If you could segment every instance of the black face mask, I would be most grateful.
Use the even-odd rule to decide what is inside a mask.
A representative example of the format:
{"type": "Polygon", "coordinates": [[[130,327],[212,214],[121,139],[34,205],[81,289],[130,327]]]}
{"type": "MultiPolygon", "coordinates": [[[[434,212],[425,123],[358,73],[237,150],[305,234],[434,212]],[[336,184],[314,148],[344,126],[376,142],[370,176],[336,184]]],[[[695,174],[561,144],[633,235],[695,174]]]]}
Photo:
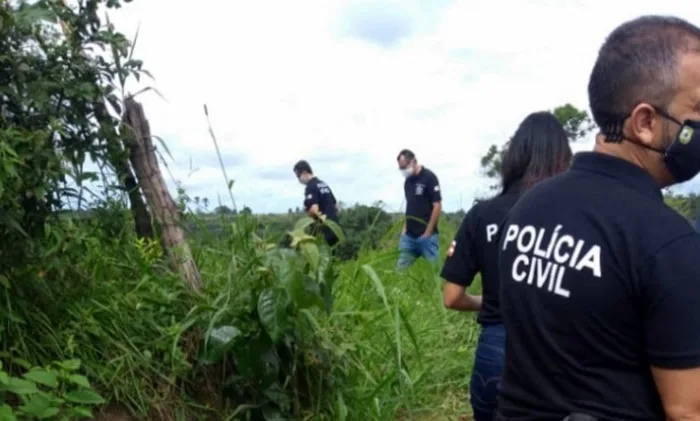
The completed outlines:
{"type": "Polygon", "coordinates": [[[700,121],[686,120],[682,123],[666,113],[657,109],[657,111],[662,117],[679,125],[680,129],[675,139],[670,146],[664,149],[654,147],[635,142],[641,146],[664,155],[663,162],[677,183],[681,183],[689,180],[696,176],[700,171],[700,121]]]}

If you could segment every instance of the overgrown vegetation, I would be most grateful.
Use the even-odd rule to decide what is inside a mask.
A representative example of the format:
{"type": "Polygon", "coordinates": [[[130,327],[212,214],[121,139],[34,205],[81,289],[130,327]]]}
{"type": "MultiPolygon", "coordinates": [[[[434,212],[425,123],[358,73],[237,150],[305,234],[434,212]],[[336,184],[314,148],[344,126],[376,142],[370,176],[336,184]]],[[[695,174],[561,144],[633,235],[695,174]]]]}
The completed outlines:
{"type": "MultiPolygon", "coordinates": [[[[233,219],[222,209],[216,231],[193,237],[193,250],[204,281],[201,291],[188,286],[170,266],[159,241],[137,232],[133,221],[143,203],[127,158],[132,140],[121,118],[127,94],[123,90],[127,78],[145,74],[140,61],[132,57],[133,45],[100,17],[104,10],[120,6],[119,0],[80,0],[75,7],[51,0],[31,3],[7,2],[0,4],[3,66],[0,93],[0,153],[0,226],[4,241],[0,244],[1,344],[0,403],[3,419],[76,419],[116,408],[127,408],[134,417],[144,419],[389,419],[418,412],[420,402],[429,402],[420,387],[443,388],[434,382],[433,360],[424,360],[426,332],[444,331],[442,322],[419,330],[411,325],[413,315],[425,316],[440,309],[434,273],[426,272],[411,282],[378,270],[395,258],[369,254],[342,267],[332,259],[326,246],[303,232],[309,220],[301,217],[287,237],[287,247],[277,246],[282,238],[271,233],[247,208],[233,219]],[[426,294],[419,311],[412,299],[401,299],[400,289],[426,294]],[[89,179],[103,188],[93,193],[83,185],[89,179]],[[99,171],[84,170],[91,160],[99,171]]],[[[367,208],[357,211],[356,222],[346,219],[351,235],[340,258],[357,257],[361,249],[378,247],[392,220],[387,214],[367,208]]],[[[211,222],[181,208],[193,227],[211,222]]]]}
{"type": "MultiPolygon", "coordinates": [[[[473,317],[445,311],[440,301],[441,282],[434,267],[420,260],[406,274],[395,273],[396,244],[402,220],[376,206],[356,206],[342,210],[339,217],[346,237],[333,258],[325,245],[304,233],[310,221],[298,211],[279,216],[258,216],[246,207],[235,213],[224,206],[207,213],[209,199],[178,197],[203,285],[200,291],[188,286],[168,262],[161,243],[134,223],[146,209],[128,161],[130,143],[121,116],[127,95],[123,88],[128,78],[147,75],[133,54],[133,44],[101,18],[103,10],[121,6],[119,0],[80,0],[73,8],[55,0],[40,0],[30,5],[18,2],[0,2],[0,78],[0,228],[3,238],[0,248],[0,419],[81,419],[128,410],[134,418],[158,420],[229,419],[271,420],[292,419],[336,420],[451,419],[467,412],[467,382],[477,331],[473,317]],[[96,181],[103,189],[92,193],[83,182],[96,181]],[[98,171],[85,171],[91,160],[98,171]]],[[[464,212],[442,218],[441,242],[449,242],[464,212]]],[[[581,114],[568,110],[582,122],[581,114]]]]}

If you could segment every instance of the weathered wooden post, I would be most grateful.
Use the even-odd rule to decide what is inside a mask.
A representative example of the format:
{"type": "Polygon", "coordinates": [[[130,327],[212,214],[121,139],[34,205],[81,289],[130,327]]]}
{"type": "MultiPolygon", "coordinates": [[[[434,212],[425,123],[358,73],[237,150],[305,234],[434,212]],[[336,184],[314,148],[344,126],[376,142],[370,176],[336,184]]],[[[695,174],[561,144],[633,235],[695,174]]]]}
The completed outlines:
{"type": "Polygon", "coordinates": [[[180,225],[180,219],[177,207],[170,194],[159,167],[154,148],[149,124],[145,116],[142,105],[131,98],[127,98],[124,104],[125,108],[123,122],[131,134],[129,147],[131,163],[142,190],[153,216],[160,228],[161,240],[164,250],[171,259],[177,270],[181,272],[189,285],[196,290],[201,289],[201,279],[199,270],[195,263],[190,249],[185,237],[184,231],[180,225]]]}

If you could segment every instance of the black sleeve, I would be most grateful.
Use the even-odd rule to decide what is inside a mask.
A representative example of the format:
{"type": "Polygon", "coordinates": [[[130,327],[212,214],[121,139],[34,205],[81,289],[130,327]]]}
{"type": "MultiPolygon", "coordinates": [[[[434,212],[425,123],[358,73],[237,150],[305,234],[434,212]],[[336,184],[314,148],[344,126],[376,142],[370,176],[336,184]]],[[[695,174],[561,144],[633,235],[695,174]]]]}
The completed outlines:
{"type": "Polygon", "coordinates": [[[454,239],[449,248],[447,256],[441,272],[441,277],[447,281],[467,288],[472,282],[474,277],[480,270],[476,254],[476,228],[475,207],[472,207],[463,220],[454,239]]]}
{"type": "Polygon", "coordinates": [[[428,179],[427,186],[426,185],[427,191],[427,195],[431,203],[440,202],[442,201],[440,187],[438,177],[432,172],[431,175],[428,179]]]}
{"type": "Polygon", "coordinates": [[[649,263],[648,270],[641,276],[645,281],[644,290],[645,302],[645,334],[647,355],[650,364],[661,368],[680,369],[700,367],[700,302],[700,234],[693,233],[675,239],[656,253],[649,263]]]}
{"type": "Polygon", "coordinates": [[[319,191],[317,185],[309,183],[305,188],[305,194],[304,205],[308,211],[309,208],[315,204],[319,204],[319,191]]]}

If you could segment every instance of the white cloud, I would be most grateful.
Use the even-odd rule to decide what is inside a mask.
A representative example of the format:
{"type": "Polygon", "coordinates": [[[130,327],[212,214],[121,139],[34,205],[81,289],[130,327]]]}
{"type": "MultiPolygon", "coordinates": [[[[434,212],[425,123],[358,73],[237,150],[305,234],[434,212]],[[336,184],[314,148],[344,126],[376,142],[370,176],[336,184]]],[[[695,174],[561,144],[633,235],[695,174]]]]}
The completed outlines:
{"type": "MultiPolygon", "coordinates": [[[[470,205],[472,197],[486,193],[489,183],[479,176],[479,160],[490,144],[505,141],[526,114],[570,102],[587,109],[586,83],[597,51],[606,34],[620,22],[644,13],[673,13],[700,24],[700,14],[690,1],[636,2],[634,8],[608,1],[549,0],[485,2],[451,1],[346,0],[331,2],[326,0],[235,2],[202,0],[197,4],[159,0],[142,0],[126,5],[112,16],[118,28],[129,36],[142,23],[136,53],[156,78],[154,85],[167,97],[168,103],[153,95],[141,97],[154,133],[164,136],[176,160],[170,167],[193,196],[228,197],[201,106],[206,103],[222,150],[229,156],[245,157],[245,163],[227,167],[229,175],[237,180],[233,191],[239,205],[248,204],[257,212],[280,211],[300,205],[303,190],[294,179],[290,168],[297,159],[308,158],[318,175],[329,183],[340,200],[349,203],[382,200],[396,210],[402,203],[402,180],[395,167],[395,157],[400,148],[409,147],[441,178],[446,210],[470,205]],[[261,180],[256,174],[271,167],[287,178],[261,180]],[[396,37],[388,48],[368,42],[363,37],[396,37]],[[188,177],[190,154],[200,169],[188,177]],[[372,25],[392,25],[387,31],[374,31],[372,25]],[[364,19],[358,26],[351,19],[364,19]]],[[[575,146],[577,150],[591,148],[590,139],[575,146]]]]}

